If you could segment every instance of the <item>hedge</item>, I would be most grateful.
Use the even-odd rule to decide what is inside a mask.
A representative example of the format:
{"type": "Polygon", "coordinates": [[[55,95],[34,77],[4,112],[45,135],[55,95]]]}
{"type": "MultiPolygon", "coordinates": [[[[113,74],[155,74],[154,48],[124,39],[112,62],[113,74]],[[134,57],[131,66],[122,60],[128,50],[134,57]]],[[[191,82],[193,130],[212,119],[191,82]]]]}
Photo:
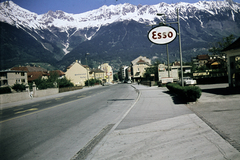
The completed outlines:
{"type": "Polygon", "coordinates": [[[0,94],[12,93],[11,92],[11,88],[9,87],[0,87],[0,94]]]}
{"type": "Polygon", "coordinates": [[[178,84],[174,83],[170,83],[165,86],[169,89],[169,91],[177,94],[177,96],[178,96],[184,100],[188,102],[194,102],[198,99],[200,98],[201,94],[201,89],[199,87],[195,86],[185,86],[183,87],[178,84]]]}

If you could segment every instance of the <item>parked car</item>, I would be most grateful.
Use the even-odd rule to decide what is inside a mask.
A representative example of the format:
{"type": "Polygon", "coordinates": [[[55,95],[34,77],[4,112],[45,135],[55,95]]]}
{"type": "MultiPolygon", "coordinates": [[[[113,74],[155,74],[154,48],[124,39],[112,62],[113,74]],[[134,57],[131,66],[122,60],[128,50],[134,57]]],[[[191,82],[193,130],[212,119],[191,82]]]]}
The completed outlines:
{"type": "MultiPolygon", "coordinates": [[[[184,86],[195,85],[197,84],[196,80],[194,80],[190,77],[183,77],[184,85],[184,86]]],[[[179,82],[181,85],[181,80],[179,82]]]]}

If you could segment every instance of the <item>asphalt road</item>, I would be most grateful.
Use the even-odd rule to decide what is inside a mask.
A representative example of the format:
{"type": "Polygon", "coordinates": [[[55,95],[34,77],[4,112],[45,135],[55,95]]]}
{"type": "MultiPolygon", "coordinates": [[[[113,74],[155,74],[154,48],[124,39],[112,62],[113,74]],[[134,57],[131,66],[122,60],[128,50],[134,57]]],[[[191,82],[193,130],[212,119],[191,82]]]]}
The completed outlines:
{"type": "Polygon", "coordinates": [[[21,105],[2,110],[0,124],[1,133],[0,140],[0,160],[13,160],[17,159],[22,160],[36,160],[40,159],[49,160],[47,159],[65,160],[70,159],[83,148],[93,141],[95,136],[102,132],[103,129],[109,128],[120,121],[122,117],[135,101],[137,97],[137,92],[128,84],[120,84],[116,85],[99,87],[73,94],[46,100],[29,104],[21,105]]]}

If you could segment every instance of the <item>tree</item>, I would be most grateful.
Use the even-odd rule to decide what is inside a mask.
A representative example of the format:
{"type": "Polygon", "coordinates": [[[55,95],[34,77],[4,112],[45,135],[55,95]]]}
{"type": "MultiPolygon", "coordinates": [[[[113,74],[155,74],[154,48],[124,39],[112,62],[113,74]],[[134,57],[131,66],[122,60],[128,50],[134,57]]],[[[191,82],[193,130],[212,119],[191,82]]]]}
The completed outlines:
{"type": "Polygon", "coordinates": [[[148,68],[146,68],[146,72],[144,74],[145,79],[148,80],[153,80],[158,81],[158,65],[161,63],[159,62],[161,61],[157,60],[152,64],[154,65],[148,68]],[[154,74],[154,77],[151,76],[151,74],[154,74]]]}
{"type": "Polygon", "coordinates": [[[23,84],[16,84],[18,83],[14,84],[15,85],[11,88],[18,92],[21,92],[25,90],[26,88],[27,87],[23,84]]]}
{"type": "Polygon", "coordinates": [[[215,44],[214,45],[213,47],[208,50],[210,52],[214,54],[221,54],[221,50],[222,50],[231,44],[232,44],[235,38],[234,35],[231,34],[230,36],[226,37],[223,38],[222,41],[220,41],[215,44]]]}
{"type": "Polygon", "coordinates": [[[113,80],[116,81],[118,80],[118,74],[114,74],[113,76],[113,80]]]}

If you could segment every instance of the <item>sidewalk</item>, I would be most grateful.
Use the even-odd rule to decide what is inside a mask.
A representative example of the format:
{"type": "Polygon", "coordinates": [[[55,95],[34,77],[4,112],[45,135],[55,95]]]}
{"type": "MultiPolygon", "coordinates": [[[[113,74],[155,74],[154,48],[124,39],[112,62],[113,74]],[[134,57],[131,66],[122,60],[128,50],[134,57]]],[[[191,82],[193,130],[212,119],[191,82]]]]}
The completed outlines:
{"type": "Polygon", "coordinates": [[[112,127],[116,128],[108,134],[92,152],[87,159],[98,160],[114,160],[118,159],[141,160],[158,159],[171,160],[196,159],[211,160],[215,159],[219,160],[224,159],[240,159],[240,153],[232,146],[214,131],[188,108],[186,105],[180,104],[174,104],[172,99],[169,95],[165,93],[167,89],[165,88],[149,87],[141,85],[136,85],[131,85],[140,91],[140,97],[138,101],[122,121],[121,121],[119,125],[112,127]]]}

